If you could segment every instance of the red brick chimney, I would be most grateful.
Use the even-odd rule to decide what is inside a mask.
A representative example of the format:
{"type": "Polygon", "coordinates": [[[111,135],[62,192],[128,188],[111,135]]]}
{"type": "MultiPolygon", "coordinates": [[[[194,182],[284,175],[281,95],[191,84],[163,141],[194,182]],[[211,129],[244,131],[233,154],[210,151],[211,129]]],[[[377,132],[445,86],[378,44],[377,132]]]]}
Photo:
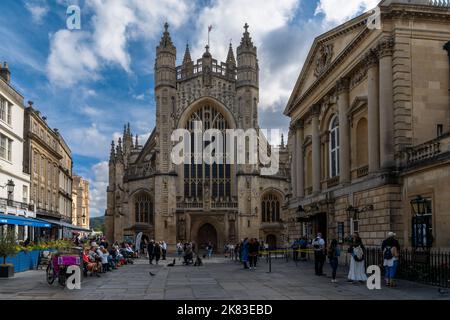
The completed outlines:
{"type": "Polygon", "coordinates": [[[10,73],[7,62],[4,62],[2,67],[1,62],[0,65],[0,78],[3,79],[6,83],[10,83],[10,73]]]}

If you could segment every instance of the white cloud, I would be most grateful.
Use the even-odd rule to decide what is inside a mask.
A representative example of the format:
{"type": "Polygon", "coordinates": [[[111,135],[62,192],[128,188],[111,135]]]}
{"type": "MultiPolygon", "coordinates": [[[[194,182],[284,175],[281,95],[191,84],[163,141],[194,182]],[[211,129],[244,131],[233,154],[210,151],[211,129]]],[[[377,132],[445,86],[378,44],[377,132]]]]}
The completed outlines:
{"type": "Polygon", "coordinates": [[[32,17],[33,22],[37,24],[41,24],[43,20],[44,16],[45,17],[49,10],[49,8],[46,1],[44,0],[30,0],[25,2],[25,7],[30,13],[32,17]]]}
{"type": "Polygon", "coordinates": [[[127,72],[131,72],[131,59],[128,49],[130,41],[138,39],[152,39],[161,33],[161,26],[167,19],[172,26],[177,27],[187,20],[190,6],[190,2],[186,0],[168,0],[163,2],[156,0],[86,0],[86,10],[82,9],[82,12],[92,12],[91,23],[93,32],[70,32],[66,30],[58,31],[51,39],[51,51],[48,61],[48,72],[50,81],[59,86],[71,86],[83,80],[96,80],[99,70],[106,65],[117,65],[127,72]],[[83,54],[84,60],[79,61],[79,53],[83,54]],[[94,77],[86,77],[86,74],[93,74],[94,77]],[[67,70],[75,71],[68,74],[67,70]]]}
{"type": "MultiPolygon", "coordinates": [[[[288,80],[295,81],[300,61],[296,61],[292,64],[286,61],[284,65],[273,69],[272,63],[276,56],[271,56],[266,49],[274,39],[269,37],[270,34],[279,30],[289,33],[288,27],[295,15],[298,6],[301,0],[287,0],[283,1],[273,0],[261,1],[217,0],[212,6],[204,8],[197,19],[196,30],[198,37],[192,51],[193,59],[201,57],[207,41],[206,34],[207,28],[210,24],[214,26],[210,39],[210,50],[214,58],[224,61],[227,55],[230,38],[235,51],[240,42],[244,31],[243,27],[246,22],[250,25],[249,29],[254,45],[258,47],[258,57],[260,61],[260,107],[264,109],[272,108],[276,105],[281,105],[288,98],[291,88],[288,80]]],[[[277,48],[278,52],[285,50],[285,44],[277,48]]]]}
{"type": "Polygon", "coordinates": [[[108,161],[103,161],[96,164],[91,167],[91,172],[92,176],[87,178],[90,184],[90,211],[91,217],[96,217],[104,215],[104,212],[106,208],[106,191],[108,184],[109,172],[108,161]]]}
{"type": "Polygon", "coordinates": [[[69,144],[73,153],[81,156],[92,157],[99,159],[103,159],[109,154],[110,140],[109,141],[108,136],[100,131],[94,122],[90,127],[78,127],[69,129],[67,135],[69,144]]]}
{"type": "Polygon", "coordinates": [[[67,30],[60,30],[51,36],[50,54],[47,63],[47,69],[49,80],[54,84],[60,86],[68,87],[72,86],[82,79],[98,79],[99,77],[96,71],[99,66],[99,62],[95,53],[89,43],[89,34],[83,31],[79,32],[74,32],[67,30]]]}
{"type": "Polygon", "coordinates": [[[268,33],[284,26],[294,17],[295,10],[301,0],[287,0],[283,1],[273,0],[268,0],[264,1],[254,0],[243,1],[237,0],[218,0],[211,6],[204,8],[196,19],[196,34],[198,36],[193,53],[195,57],[201,57],[207,42],[207,29],[209,25],[213,25],[214,29],[211,33],[210,42],[211,51],[214,56],[225,60],[228,49],[230,39],[232,39],[235,47],[235,49],[242,37],[244,23],[250,24],[250,31],[256,45],[261,42],[261,39],[268,33]]]}
{"type": "Polygon", "coordinates": [[[340,24],[353,17],[357,14],[375,8],[381,0],[347,0],[344,2],[341,0],[321,0],[316,9],[316,15],[321,13],[325,15],[325,21],[334,24],[340,24]]]}
{"type": "Polygon", "coordinates": [[[140,95],[136,95],[132,96],[135,97],[133,98],[140,101],[144,101],[145,97],[145,94],[141,94],[140,95]]]}

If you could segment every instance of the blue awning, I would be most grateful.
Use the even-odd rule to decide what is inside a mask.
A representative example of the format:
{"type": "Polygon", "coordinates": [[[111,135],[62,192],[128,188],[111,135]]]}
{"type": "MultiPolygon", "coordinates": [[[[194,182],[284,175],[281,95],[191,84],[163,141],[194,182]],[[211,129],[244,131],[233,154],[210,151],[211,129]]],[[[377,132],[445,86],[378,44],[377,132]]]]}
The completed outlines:
{"type": "Polygon", "coordinates": [[[71,224],[60,220],[56,220],[46,219],[39,218],[40,221],[49,223],[53,225],[59,226],[59,227],[73,230],[78,231],[89,232],[92,230],[87,229],[77,226],[71,224]]]}
{"type": "Polygon", "coordinates": [[[51,228],[51,224],[46,222],[31,218],[26,218],[21,216],[17,216],[0,214],[0,224],[7,224],[12,225],[27,226],[45,228],[51,228]]]}

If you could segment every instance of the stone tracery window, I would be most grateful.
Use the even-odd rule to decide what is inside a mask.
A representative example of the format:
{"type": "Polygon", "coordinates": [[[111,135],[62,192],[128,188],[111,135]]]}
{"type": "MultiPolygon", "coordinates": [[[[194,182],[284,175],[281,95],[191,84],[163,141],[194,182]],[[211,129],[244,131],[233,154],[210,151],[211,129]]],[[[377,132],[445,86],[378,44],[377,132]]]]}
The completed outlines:
{"type": "Polygon", "coordinates": [[[330,123],[329,134],[329,149],[330,179],[339,175],[339,148],[340,150],[339,141],[339,120],[337,114],[332,119],[330,123]]]}
{"type": "Polygon", "coordinates": [[[280,201],[278,197],[274,194],[270,193],[265,195],[262,199],[262,222],[280,222],[280,201]]]}
{"type": "MultiPolygon", "coordinates": [[[[230,129],[229,124],[221,112],[216,107],[209,105],[205,105],[192,113],[189,118],[185,128],[191,132],[191,149],[192,153],[191,160],[191,164],[184,164],[184,194],[185,198],[202,200],[206,186],[210,191],[210,195],[212,199],[226,198],[231,197],[231,165],[226,163],[226,147],[227,143],[226,139],[225,130],[230,129]],[[203,132],[209,129],[219,129],[222,133],[224,153],[223,151],[223,163],[219,164],[215,163],[211,164],[201,163],[203,164],[195,164],[194,159],[194,122],[201,122],[203,132]]],[[[210,143],[207,141],[202,150],[210,143]]]]}
{"type": "Polygon", "coordinates": [[[145,193],[140,193],[135,199],[135,219],[137,223],[142,223],[153,224],[154,218],[153,220],[154,210],[153,203],[149,194],[145,193]]]}

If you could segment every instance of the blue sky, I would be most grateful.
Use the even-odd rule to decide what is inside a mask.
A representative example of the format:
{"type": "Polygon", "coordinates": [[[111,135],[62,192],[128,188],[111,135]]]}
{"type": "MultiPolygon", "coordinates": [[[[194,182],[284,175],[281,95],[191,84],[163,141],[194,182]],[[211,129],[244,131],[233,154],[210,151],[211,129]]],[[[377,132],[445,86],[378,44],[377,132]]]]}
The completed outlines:
{"type": "Polygon", "coordinates": [[[51,127],[58,128],[71,148],[74,160],[74,171],[91,181],[91,216],[104,214],[107,182],[107,163],[111,141],[120,135],[126,122],[131,123],[133,133],[140,135],[142,144],[155,125],[155,107],[153,97],[153,71],[155,48],[159,41],[165,20],[169,22],[172,38],[178,50],[177,59],[181,61],[186,43],[190,44],[193,59],[200,58],[207,40],[207,26],[212,24],[214,28],[211,34],[211,53],[219,60],[225,60],[230,39],[236,49],[242,35],[244,23],[248,23],[255,44],[258,48],[261,72],[259,115],[261,127],[287,129],[289,121],[282,113],[314,37],[354,16],[375,6],[378,0],[246,0],[20,0],[2,0],[0,6],[0,61],[8,61],[12,75],[12,84],[19,92],[46,116],[51,127]],[[81,7],[82,30],[66,30],[66,8],[73,4],[81,7]]]}

